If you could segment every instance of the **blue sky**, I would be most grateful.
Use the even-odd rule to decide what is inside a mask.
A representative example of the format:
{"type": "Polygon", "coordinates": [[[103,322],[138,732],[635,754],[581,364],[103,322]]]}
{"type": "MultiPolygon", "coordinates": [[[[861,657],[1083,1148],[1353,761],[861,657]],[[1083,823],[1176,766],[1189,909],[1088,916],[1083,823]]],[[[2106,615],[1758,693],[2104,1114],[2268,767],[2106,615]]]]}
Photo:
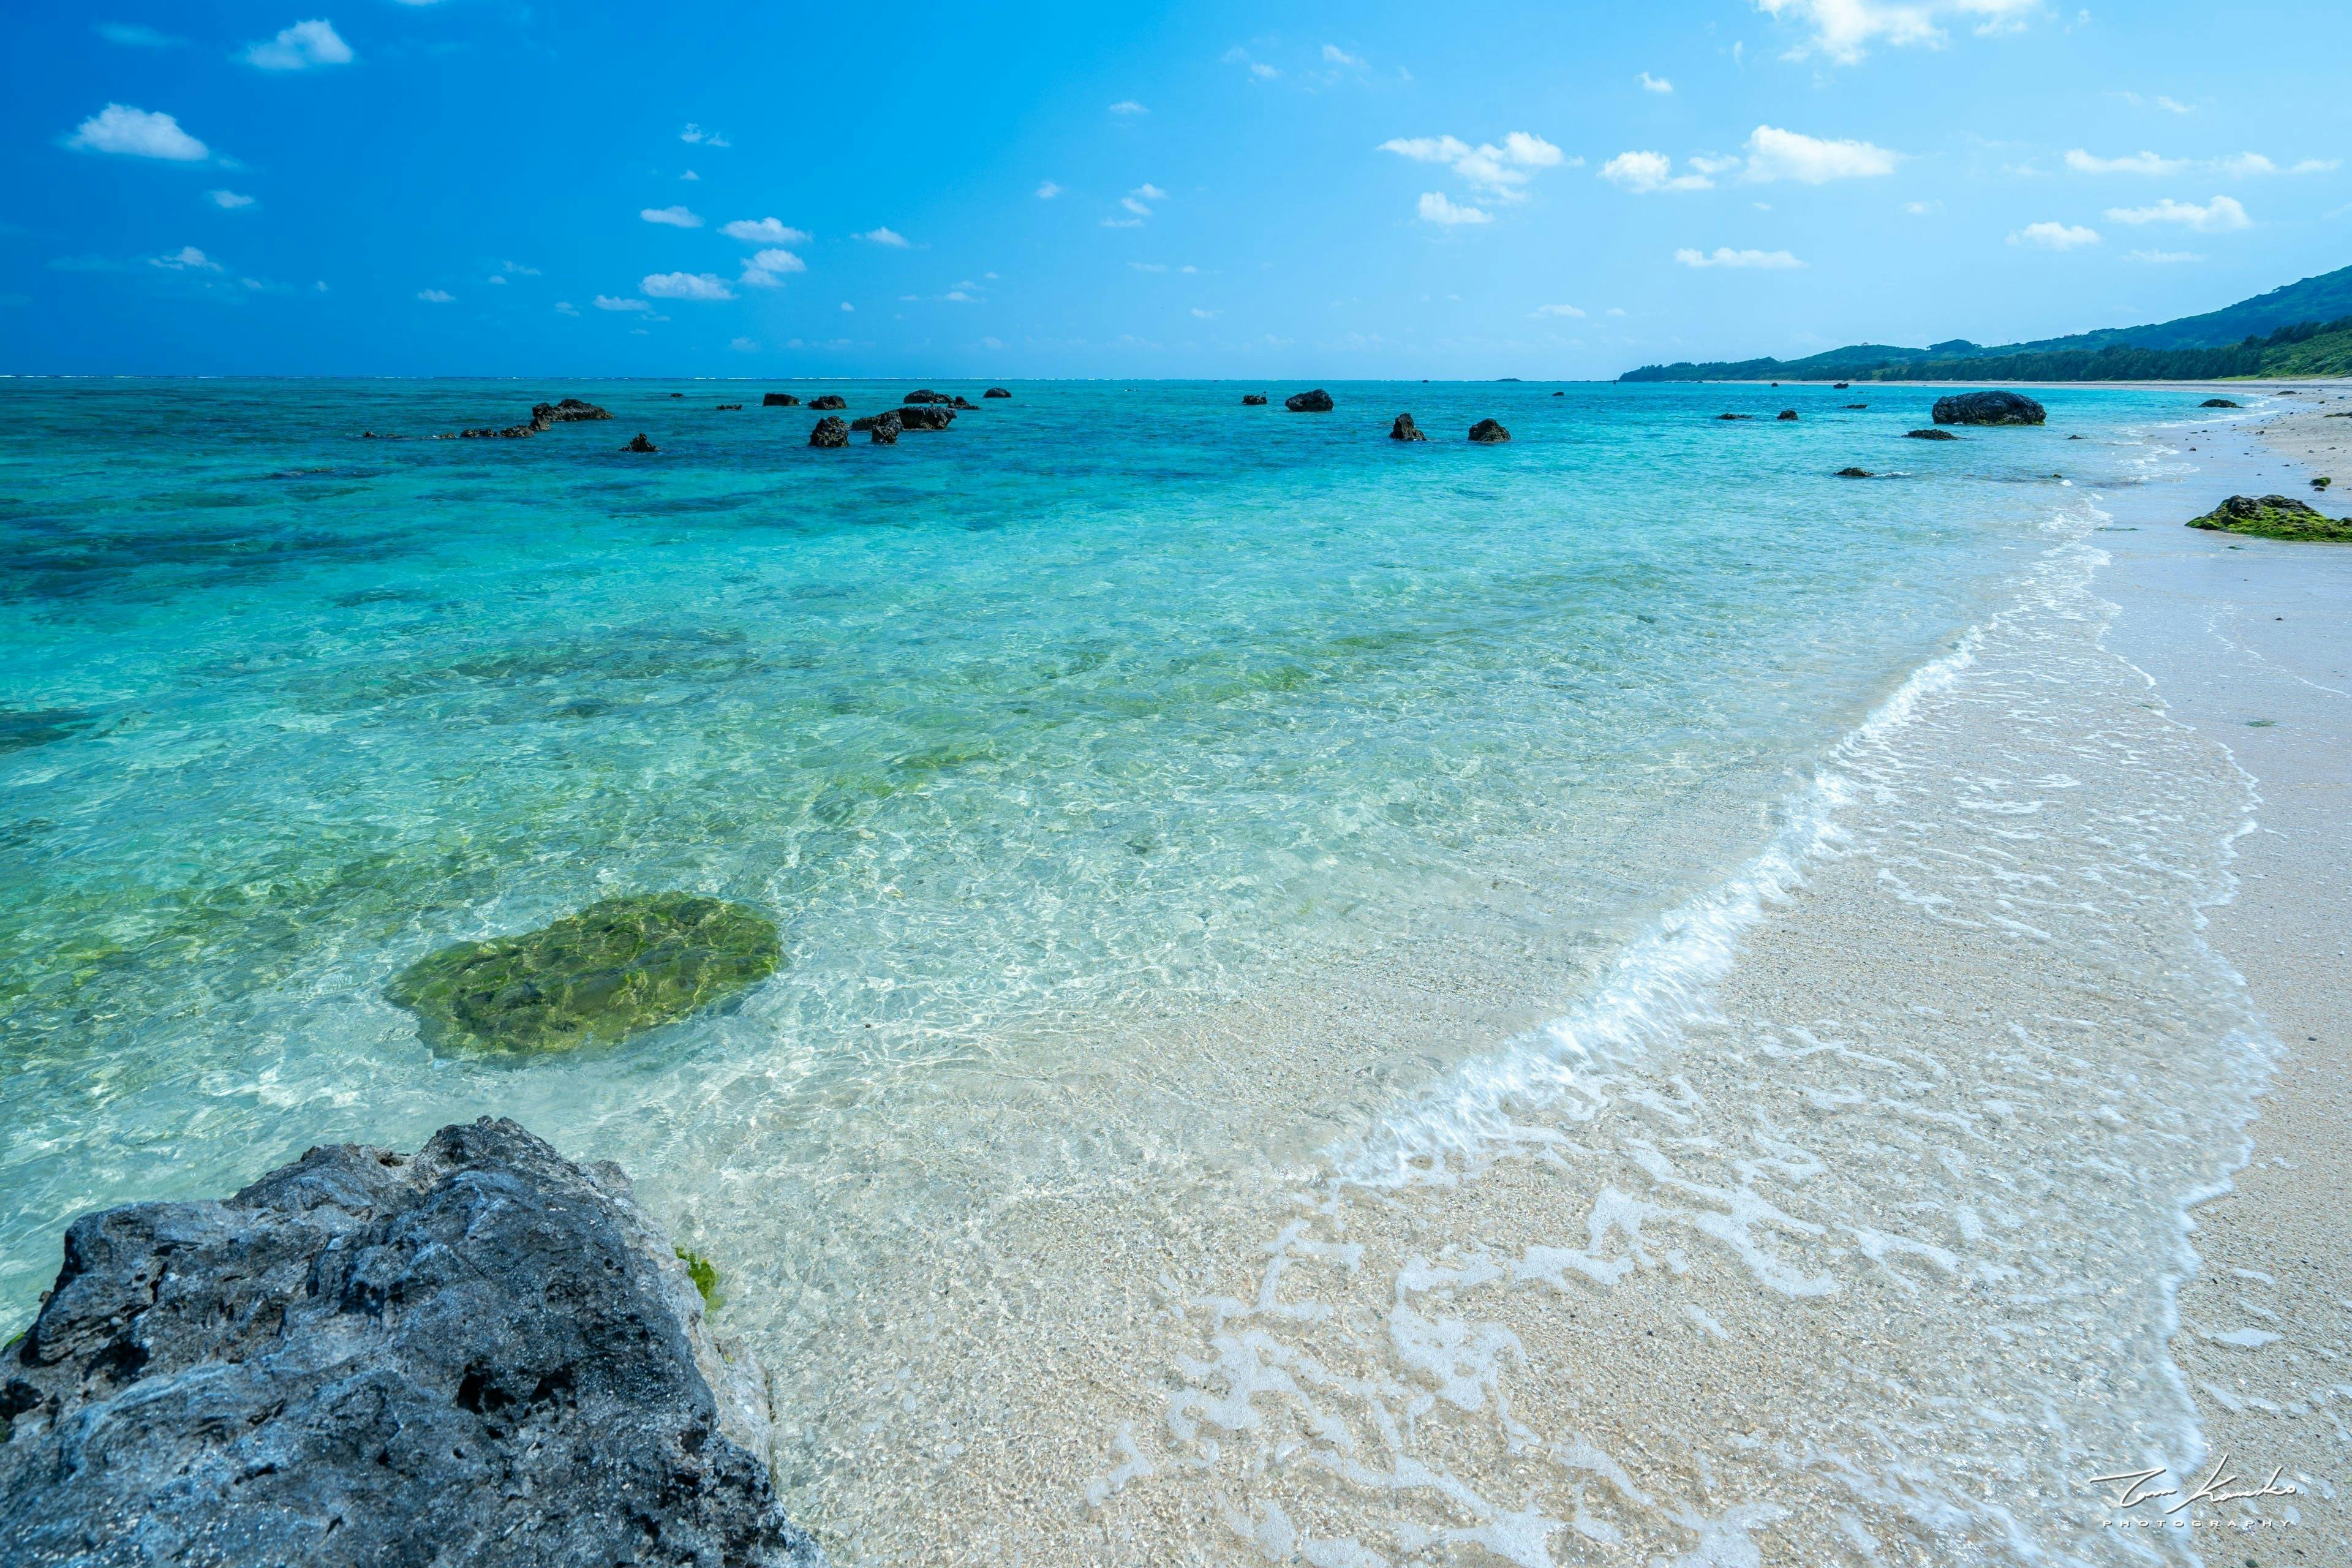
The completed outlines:
{"type": "Polygon", "coordinates": [[[2091,11],[2018,0],[1731,0],[1642,6],[1185,5],[671,6],[293,0],[287,3],[12,9],[0,122],[0,370],[11,373],[1601,377],[1654,360],[1801,353],[1849,342],[2009,341],[2192,313],[2352,261],[2352,131],[2340,66],[2352,56],[2352,7],[2159,1],[2091,11]]]}

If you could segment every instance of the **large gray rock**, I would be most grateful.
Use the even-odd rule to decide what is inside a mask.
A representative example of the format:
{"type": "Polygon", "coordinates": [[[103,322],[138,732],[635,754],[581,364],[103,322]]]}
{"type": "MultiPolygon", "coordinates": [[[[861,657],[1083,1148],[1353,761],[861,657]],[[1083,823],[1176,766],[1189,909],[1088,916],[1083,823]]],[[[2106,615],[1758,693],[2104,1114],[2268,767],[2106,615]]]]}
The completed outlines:
{"type": "Polygon", "coordinates": [[[654,1564],[726,1568],[820,1568],[816,1544],[784,1517],[767,1472],[769,1408],[756,1372],[712,1339],[696,1288],[615,1165],[576,1166],[511,1121],[446,1126],[413,1156],[353,1145],[314,1149],[224,1202],[142,1204],[86,1215],[68,1229],[59,1279],[30,1331],[0,1358],[0,1553],[9,1564],[654,1564]]]}
{"type": "Polygon", "coordinates": [[[905,431],[938,431],[947,429],[953,421],[955,414],[951,406],[938,405],[913,405],[903,406],[896,411],[905,431]]]}
{"type": "Polygon", "coordinates": [[[1978,391],[1939,398],[1933,406],[1932,416],[1935,425],[2011,426],[2042,425],[2047,415],[2042,405],[2018,393],[2004,391],[1978,391]]]}
{"type": "Polygon", "coordinates": [[[1294,412],[1331,412],[1334,406],[1333,400],[1328,391],[1319,388],[1290,395],[1286,400],[1286,409],[1294,412]]]}

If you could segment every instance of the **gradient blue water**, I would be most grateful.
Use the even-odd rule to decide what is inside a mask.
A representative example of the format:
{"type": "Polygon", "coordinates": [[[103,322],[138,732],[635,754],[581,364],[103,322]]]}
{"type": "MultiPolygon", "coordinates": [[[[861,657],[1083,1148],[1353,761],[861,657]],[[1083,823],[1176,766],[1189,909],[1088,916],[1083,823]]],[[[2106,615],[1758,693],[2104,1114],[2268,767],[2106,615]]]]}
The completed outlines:
{"type": "Polygon", "coordinates": [[[2058,480],[2126,481],[2127,432],[2179,406],[2180,395],[2089,389],[2055,395],[2052,428],[1919,443],[1931,390],[1331,384],[1339,412],[1304,416],[1241,384],[1031,384],[894,447],[807,448],[808,411],[757,407],[765,385],[843,392],[855,414],[897,403],[907,384],[17,382],[0,384],[0,1320],[21,1319],[54,1271],[61,1223],[94,1204],[225,1190],[318,1141],[414,1142],[446,1118],[506,1109],[660,1185],[721,1078],[757,1102],[730,1114],[802,1116],[820,1160],[828,1124],[873,1133],[959,1066],[1049,1076],[1130,1024],[1296,984],[1320,963],[1465,910],[1501,877],[1539,870],[1559,921],[1605,939],[1666,906],[1763,831],[1769,804],[1906,671],[1950,643],[2079,493],[2058,480]],[[751,999],[584,1062],[503,1068],[435,1058],[381,992],[393,972],[446,942],[536,925],[613,891],[678,887],[757,903],[782,924],[789,967],[751,999]],[[425,440],[572,394],[616,415],[517,442],[425,440]],[[1517,437],[1491,449],[1461,439],[1486,415],[1517,437]],[[1390,443],[1389,419],[1409,408],[1432,440],[1390,443]],[[1849,463],[1898,477],[1836,479],[1849,463]],[[659,455],[618,451],[640,429],[659,455]]]}

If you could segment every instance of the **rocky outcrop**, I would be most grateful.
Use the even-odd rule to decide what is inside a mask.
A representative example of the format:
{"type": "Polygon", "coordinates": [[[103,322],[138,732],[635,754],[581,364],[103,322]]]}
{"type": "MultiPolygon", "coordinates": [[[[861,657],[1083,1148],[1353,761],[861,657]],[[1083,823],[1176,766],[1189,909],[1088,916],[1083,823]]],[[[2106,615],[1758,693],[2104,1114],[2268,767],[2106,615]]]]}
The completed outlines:
{"type": "Polygon", "coordinates": [[[935,404],[907,406],[896,411],[904,429],[910,431],[940,431],[949,428],[956,416],[951,406],[935,404]]]}
{"type": "Polygon", "coordinates": [[[2331,520],[2300,500],[2274,494],[2256,498],[2231,496],[2207,515],[2189,521],[2188,527],[2281,540],[2352,542],[2352,519],[2331,520]]]}
{"type": "Polygon", "coordinates": [[[574,1165],[512,1121],[446,1126],[414,1156],[352,1144],[314,1149],[223,1202],[141,1204],[83,1215],[66,1233],[62,1270],[31,1329],[0,1358],[0,1556],[19,1564],[406,1564],[820,1568],[817,1545],[785,1518],[766,1471],[772,1418],[757,1368],[712,1336],[695,1284],[615,1165],[574,1165]]]}
{"type": "Polygon", "coordinates": [[[614,416],[605,409],[577,398],[567,397],[555,404],[538,404],[532,407],[532,422],[543,428],[555,424],[583,421],[608,420],[614,416]]]}
{"type": "Polygon", "coordinates": [[[798,406],[801,401],[795,395],[771,392],[764,395],[761,406],[766,407],[786,407],[798,406]]]}
{"type": "Polygon", "coordinates": [[[1004,398],[1009,399],[1013,395],[1009,390],[1002,387],[992,387],[985,390],[982,395],[983,399],[993,398],[1004,398]]]}
{"type": "Polygon", "coordinates": [[[847,405],[845,399],[838,395],[822,395],[808,400],[807,407],[814,411],[845,409],[847,405]]]}
{"type": "Polygon", "coordinates": [[[1411,413],[1402,413],[1394,418],[1390,435],[1391,439],[1398,441],[1423,441],[1427,438],[1417,427],[1411,413]]]}
{"type": "Polygon", "coordinates": [[[1859,411],[1867,409],[1867,404],[1862,403],[1852,403],[1843,406],[1849,411],[1859,411]]]}
{"type": "Polygon", "coordinates": [[[872,444],[884,445],[895,445],[904,426],[899,415],[894,411],[877,416],[869,425],[869,439],[872,444]]]}
{"type": "Polygon", "coordinates": [[[1292,412],[1330,412],[1335,405],[1328,391],[1318,388],[1294,395],[1286,399],[1286,408],[1292,412]]]}
{"type": "Polygon", "coordinates": [[[1800,420],[1799,413],[1792,409],[1787,409],[1780,412],[1776,416],[1777,421],[1790,422],[1800,420]]]}
{"type": "Polygon", "coordinates": [[[646,435],[641,432],[635,435],[623,450],[634,453],[654,453],[658,451],[658,447],[650,441],[646,435]]]}
{"type": "Polygon", "coordinates": [[[1938,441],[1953,441],[1960,438],[1947,431],[1932,428],[1922,428],[1909,431],[1905,433],[1907,438],[1938,441]]]}
{"type": "Polygon", "coordinates": [[[958,400],[953,395],[927,389],[919,389],[907,395],[902,401],[907,405],[952,405],[958,400]]]}
{"type": "Polygon", "coordinates": [[[1870,479],[1875,477],[1872,471],[1857,467],[1850,467],[1838,470],[1834,477],[1853,479],[1870,479]]]}
{"type": "Polygon", "coordinates": [[[1480,421],[1470,428],[1467,438],[1472,442],[1482,444],[1501,444],[1512,440],[1509,433],[1497,420],[1487,418],[1480,421]]]}
{"type": "Polygon", "coordinates": [[[1933,405],[1932,418],[1937,425],[2005,426],[2038,426],[2045,423],[2046,412],[2041,404],[2018,393],[1998,390],[1966,393],[1940,398],[1933,405]]]}
{"type": "Polygon", "coordinates": [[[676,891],[610,898],[533,931],[445,947],[408,966],[387,986],[387,999],[416,1015],[420,1037],[436,1050],[467,1054],[537,1055],[615,1042],[733,995],[773,973],[782,962],[777,928],[763,913],[746,906],[676,891]]]}
{"type": "Polygon", "coordinates": [[[1753,419],[1752,416],[1742,414],[1726,412],[1714,416],[1717,421],[1738,421],[1753,419]]]}
{"type": "Polygon", "coordinates": [[[1268,399],[1265,395],[1251,394],[1244,395],[1242,402],[1244,406],[1262,406],[1267,405],[1268,399]]]}
{"type": "Polygon", "coordinates": [[[2226,398],[2216,397],[2206,400],[2199,405],[2203,408],[2241,408],[2242,405],[2226,398]]]}
{"type": "Polygon", "coordinates": [[[813,428],[809,441],[810,447],[829,448],[843,447],[848,444],[848,425],[838,416],[829,416],[819,420],[813,428]]]}

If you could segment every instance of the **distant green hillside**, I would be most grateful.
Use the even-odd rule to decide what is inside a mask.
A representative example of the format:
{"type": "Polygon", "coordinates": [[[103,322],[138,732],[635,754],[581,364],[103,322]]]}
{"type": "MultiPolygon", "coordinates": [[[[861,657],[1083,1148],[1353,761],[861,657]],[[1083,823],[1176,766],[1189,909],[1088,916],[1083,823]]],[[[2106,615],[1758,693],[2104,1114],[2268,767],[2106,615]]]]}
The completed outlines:
{"type": "Polygon", "coordinates": [[[1853,345],[1792,361],[1769,359],[1646,366],[1621,376],[1624,382],[1737,380],[2073,380],[2216,379],[2227,376],[2309,376],[2352,374],[2352,266],[2201,315],[2136,328],[2114,329],[1991,348],[1956,339],[1922,349],[1871,344],[1853,345]]]}

